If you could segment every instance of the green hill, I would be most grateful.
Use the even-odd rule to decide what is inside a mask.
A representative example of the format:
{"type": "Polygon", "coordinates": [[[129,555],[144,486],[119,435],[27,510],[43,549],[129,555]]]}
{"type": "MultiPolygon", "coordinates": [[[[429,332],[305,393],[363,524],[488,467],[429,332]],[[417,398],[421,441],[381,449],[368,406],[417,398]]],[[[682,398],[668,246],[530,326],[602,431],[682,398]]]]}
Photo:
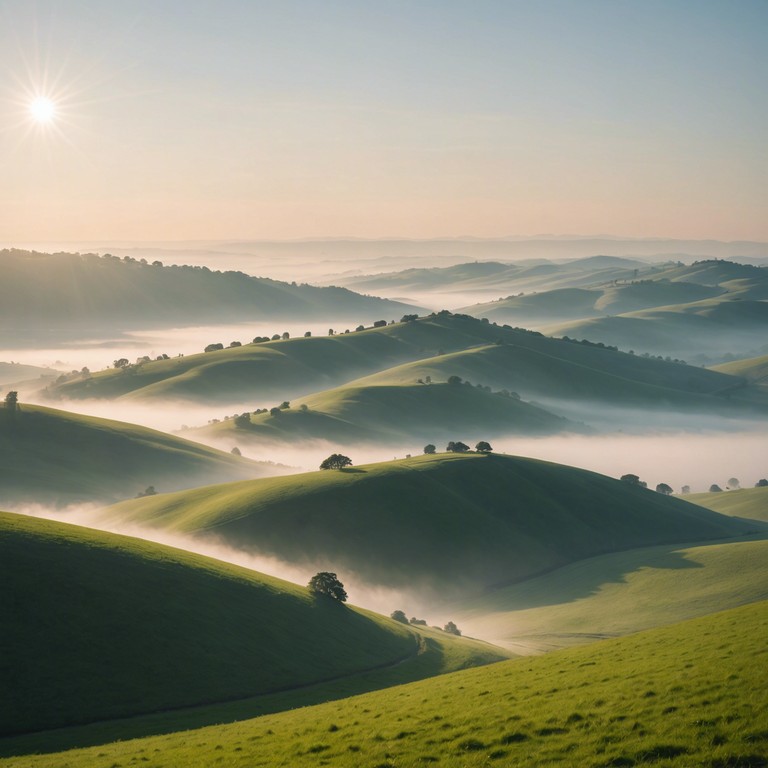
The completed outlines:
{"type": "Polygon", "coordinates": [[[354,383],[294,401],[289,409],[248,414],[250,420],[232,418],[203,428],[191,430],[190,434],[208,438],[226,438],[240,442],[278,442],[303,440],[388,442],[400,446],[406,441],[415,441],[419,448],[426,442],[447,442],[459,433],[486,438],[504,434],[550,434],[568,430],[583,431],[583,427],[518,399],[470,385],[434,384],[359,386],[354,383]]]}
{"type": "Polygon", "coordinates": [[[6,385],[44,376],[56,376],[60,373],[54,369],[37,366],[11,362],[0,362],[0,385],[6,385]]]}
{"type": "Polygon", "coordinates": [[[128,423],[86,416],[39,406],[22,404],[16,413],[0,407],[0,503],[6,505],[30,502],[57,505],[85,501],[109,502],[132,497],[152,485],[159,491],[177,490],[207,483],[257,477],[278,472],[284,468],[239,457],[161,432],[128,423]]]}
{"type": "Polygon", "coordinates": [[[750,385],[768,389],[768,354],[760,357],[734,361],[714,366],[711,369],[728,375],[741,377],[747,380],[750,385]]]}
{"type": "Polygon", "coordinates": [[[10,768],[90,768],[147,763],[166,766],[241,768],[254,765],[316,766],[321,763],[340,768],[434,765],[456,768],[502,765],[615,767],[657,765],[666,768],[759,768],[766,765],[768,749],[768,669],[765,639],[768,629],[768,603],[764,602],[595,645],[453,674],[347,700],[228,725],[50,755],[29,756],[3,761],[10,768]]]}
{"type": "Polygon", "coordinates": [[[357,675],[366,671],[398,665],[405,667],[388,673],[394,682],[503,658],[498,649],[426,633],[369,612],[344,606],[330,598],[312,596],[305,588],[216,560],[140,540],[25,516],[0,513],[0,557],[3,630],[0,640],[0,735],[7,735],[244,698],[357,675]]]}
{"type": "MultiPolygon", "coordinates": [[[[743,379],[708,370],[622,353],[601,346],[550,338],[534,332],[484,322],[468,316],[440,313],[412,321],[333,336],[272,341],[99,372],[87,377],[73,376],[47,390],[51,398],[125,397],[160,400],[174,398],[266,407],[385,371],[374,378],[355,381],[355,385],[414,384],[429,374],[437,382],[454,375],[496,389],[510,389],[530,398],[546,395],[567,399],[603,399],[651,404],[680,403],[696,408],[695,397],[682,400],[670,389],[692,394],[722,394],[743,386],[743,379]]],[[[700,404],[705,410],[719,406],[714,401],[700,404]]]]}
{"type": "Polygon", "coordinates": [[[466,631],[518,651],[535,652],[627,634],[708,614],[745,604],[768,599],[768,539],[753,541],[740,541],[682,548],[668,545],[607,554],[578,561],[538,577],[476,597],[470,602],[451,606],[451,614],[466,631]]]}
{"type": "Polygon", "coordinates": [[[745,488],[723,492],[689,494],[685,496],[686,500],[725,515],[768,522],[768,487],[756,487],[754,488],[745,488]]]}
{"type": "Polygon", "coordinates": [[[390,320],[418,308],[397,302],[356,294],[346,289],[333,287],[322,288],[249,276],[241,272],[220,272],[204,267],[164,266],[158,261],[150,263],[127,256],[123,259],[107,255],[61,253],[51,254],[6,249],[0,252],[3,279],[0,285],[0,322],[13,322],[16,341],[54,338],[122,332],[129,329],[186,324],[221,323],[269,318],[291,320],[334,318],[358,322],[383,316],[390,320]]]}
{"type": "Polygon", "coordinates": [[[627,349],[686,358],[694,356],[718,356],[744,353],[765,348],[768,335],[768,302],[732,298],[728,294],[722,299],[717,298],[626,313],[610,317],[596,318],[549,326],[543,330],[552,335],[586,338],[627,349]]]}
{"type": "Polygon", "coordinates": [[[215,486],[122,503],[102,511],[104,523],[132,523],[216,537],[235,547],[274,556],[293,564],[330,566],[374,585],[428,592],[440,599],[521,580],[584,557],[654,544],[715,539],[739,535],[757,527],[646,489],[580,469],[517,457],[475,454],[438,454],[370,465],[215,486]]]}

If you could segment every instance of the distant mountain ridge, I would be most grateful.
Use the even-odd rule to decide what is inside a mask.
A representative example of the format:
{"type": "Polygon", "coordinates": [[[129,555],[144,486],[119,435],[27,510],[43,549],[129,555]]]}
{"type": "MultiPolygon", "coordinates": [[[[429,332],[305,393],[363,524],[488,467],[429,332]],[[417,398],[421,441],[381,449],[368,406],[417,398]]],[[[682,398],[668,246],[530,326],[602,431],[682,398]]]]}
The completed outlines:
{"type": "Polygon", "coordinates": [[[14,322],[16,334],[29,334],[32,329],[53,328],[64,334],[67,329],[84,330],[94,333],[171,324],[192,324],[226,322],[268,318],[298,320],[330,317],[371,322],[379,317],[391,320],[418,308],[398,302],[357,294],[345,288],[312,286],[249,276],[241,272],[218,272],[203,266],[165,266],[159,261],[149,262],[126,256],[122,259],[109,255],[59,253],[48,254],[16,250],[2,250],[0,260],[3,278],[0,282],[0,321],[14,322]]]}

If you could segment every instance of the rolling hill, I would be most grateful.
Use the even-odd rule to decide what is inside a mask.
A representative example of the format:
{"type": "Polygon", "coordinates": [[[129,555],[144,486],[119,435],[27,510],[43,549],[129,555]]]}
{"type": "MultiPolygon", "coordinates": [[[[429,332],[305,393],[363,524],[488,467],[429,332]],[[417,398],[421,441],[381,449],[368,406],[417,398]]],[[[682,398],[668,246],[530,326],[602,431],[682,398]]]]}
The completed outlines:
{"type": "Polygon", "coordinates": [[[174,436],[132,424],[76,414],[40,406],[22,404],[16,413],[0,407],[0,505],[33,503],[58,505],[89,501],[105,503],[135,496],[151,485],[161,491],[193,487],[200,484],[255,477],[287,470],[277,465],[251,461],[174,436]]]}
{"type": "Polygon", "coordinates": [[[265,318],[298,320],[330,317],[358,322],[381,316],[391,319],[418,308],[397,302],[356,294],[344,288],[323,288],[254,277],[238,272],[211,271],[208,267],[165,266],[159,261],[150,263],[127,256],[122,259],[108,255],[59,253],[51,254],[6,249],[0,252],[3,280],[0,286],[0,322],[14,322],[14,343],[49,339],[112,334],[130,329],[221,323],[265,318]]]}
{"type": "Polygon", "coordinates": [[[768,603],[763,602],[591,646],[451,674],[346,700],[233,724],[49,755],[27,755],[0,763],[9,768],[92,768],[148,762],[166,766],[241,768],[254,765],[333,766],[340,768],[440,765],[449,768],[477,768],[488,765],[585,766],[604,768],[658,765],[667,768],[762,768],[768,748],[768,669],[765,640],[768,629],[768,603]]]}
{"type": "Polygon", "coordinates": [[[753,488],[744,488],[723,492],[688,494],[685,498],[689,501],[725,515],[768,522],[768,487],[755,487],[753,488]]]}
{"type": "Polygon", "coordinates": [[[353,382],[343,387],[336,388],[293,402],[290,408],[247,414],[246,419],[232,418],[187,432],[203,440],[233,439],[242,444],[262,442],[292,442],[309,440],[389,443],[400,446],[414,440],[418,446],[431,441],[443,443],[461,434],[472,441],[471,435],[492,437],[504,434],[551,434],[564,431],[585,431],[585,427],[550,413],[543,409],[509,396],[465,384],[405,384],[358,386],[353,382]]]}
{"type": "Polygon", "coordinates": [[[355,381],[355,385],[414,384],[429,374],[437,383],[453,375],[496,389],[511,389],[528,398],[550,395],[561,399],[635,401],[647,406],[671,404],[708,409],[721,407],[712,397],[698,405],[694,395],[724,395],[744,387],[744,379],[695,367],[618,352],[601,346],[549,338],[537,333],[486,322],[467,316],[442,312],[413,321],[332,336],[270,341],[99,372],[89,376],[72,376],[47,388],[49,398],[139,398],[144,400],[183,399],[263,408],[376,374],[375,378],[355,381]]]}
{"type": "Polygon", "coordinates": [[[56,376],[60,373],[54,369],[37,366],[11,362],[0,362],[0,386],[21,382],[28,379],[37,378],[44,376],[56,376]]]}
{"type": "Polygon", "coordinates": [[[541,576],[476,597],[472,601],[451,606],[451,613],[465,630],[517,651],[538,652],[632,633],[768,599],[768,539],[679,547],[667,545],[608,554],[575,562],[541,576]]]}
{"type": "Polygon", "coordinates": [[[355,676],[380,668],[405,667],[389,673],[395,683],[455,668],[499,660],[505,654],[489,646],[464,642],[442,633],[427,633],[366,611],[347,607],[330,598],[311,595],[307,589],[236,566],[161,545],[46,520],[0,512],[0,566],[3,583],[14,588],[2,590],[3,633],[1,639],[0,735],[4,736],[256,696],[355,676]]]}
{"type": "Polygon", "coordinates": [[[368,584],[426,592],[441,600],[522,580],[581,558],[654,544],[719,539],[743,534],[760,526],[713,513],[700,507],[585,470],[518,457],[474,454],[440,454],[350,468],[221,485],[126,502],[104,509],[99,518],[103,524],[136,524],[215,537],[237,548],[274,556],[291,564],[330,566],[368,584]]]}

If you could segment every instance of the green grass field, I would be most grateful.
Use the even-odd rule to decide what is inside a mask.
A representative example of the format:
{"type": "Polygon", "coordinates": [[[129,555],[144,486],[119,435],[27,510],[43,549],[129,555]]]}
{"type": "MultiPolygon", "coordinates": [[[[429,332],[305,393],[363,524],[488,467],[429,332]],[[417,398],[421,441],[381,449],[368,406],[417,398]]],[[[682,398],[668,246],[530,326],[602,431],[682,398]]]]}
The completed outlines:
{"type": "Polygon", "coordinates": [[[722,514],[743,518],[768,522],[768,487],[757,487],[755,488],[745,488],[723,492],[690,494],[685,496],[685,500],[695,503],[722,514]]]}
{"type": "MultiPolygon", "coordinates": [[[[71,525],[0,512],[0,569],[5,587],[0,593],[3,630],[0,640],[0,736],[15,734],[293,691],[287,702],[292,707],[349,688],[354,692],[504,658],[504,652],[484,644],[468,642],[443,633],[425,632],[363,610],[345,606],[329,598],[312,596],[307,589],[236,566],[161,545],[71,525]],[[360,676],[380,669],[370,680],[360,676]],[[293,690],[316,685],[306,692],[293,690]]],[[[245,707],[252,714],[261,708],[258,700],[245,707]]],[[[280,701],[264,702],[267,711],[280,701]]]]}
{"type": "Polygon", "coordinates": [[[453,674],[327,704],[232,724],[54,754],[6,759],[1,764],[12,768],[121,768],[128,765],[242,768],[257,766],[314,766],[412,768],[429,764],[454,768],[495,765],[616,767],[637,766],[724,768],[765,768],[768,757],[768,603],[762,602],[679,624],[589,646],[453,674]]]}
{"type": "Polygon", "coordinates": [[[440,454],[355,467],[221,485],[123,502],[101,512],[105,523],[131,523],[215,536],[234,546],[276,556],[292,564],[334,563],[334,569],[371,584],[428,591],[445,599],[448,595],[518,581],[581,558],[612,551],[659,544],[737,536],[759,526],[721,516],[694,505],[585,470],[520,457],[472,454],[440,454]]]}
{"type": "Polygon", "coordinates": [[[266,463],[254,462],[162,432],[127,423],[81,415],[45,407],[22,404],[16,413],[0,407],[0,503],[8,505],[29,502],[57,505],[85,501],[108,502],[136,496],[150,485],[161,491],[193,487],[200,484],[260,476],[277,472],[280,468],[266,463]]]}
{"type": "Polygon", "coordinates": [[[744,604],[768,599],[768,540],[761,539],[682,547],[668,545],[608,554],[578,561],[539,577],[480,596],[452,607],[452,614],[467,631],[520,652],[538,652],[635,632],[717,612],[744,604]]]}

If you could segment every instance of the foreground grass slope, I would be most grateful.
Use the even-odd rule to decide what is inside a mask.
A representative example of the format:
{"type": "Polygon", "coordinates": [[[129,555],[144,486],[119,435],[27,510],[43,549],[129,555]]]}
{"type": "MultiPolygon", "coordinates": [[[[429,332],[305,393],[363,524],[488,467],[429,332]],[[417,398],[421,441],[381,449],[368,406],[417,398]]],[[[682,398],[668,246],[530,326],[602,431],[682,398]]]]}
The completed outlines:
{"type": "Polygon", "coordinates": [[[137,495],[151,485],[159,491],[193,487],[199,484],[262,476],[280,470],[274,465],[254,462],[171,435],[132,424],[76,414],[46,407],[23,404],[15,413],[0,407],[0,504],[32,502],[58,505],[83,501],[107,502],[137,495]]]}
{"type": "MultiPolygon", "coordinates": [[[[401,662],[410,663],[427,650],[437,657],[450,655],[448,635],[439,643],[412,628],[371,613],[347,607],[325,597],[313,597],[305,588],[219,561],[153,543],[56,522],[0,512],[0,567],[2,583],[13,586],[0,594],[4,628],[0,642],[0,735],[8,735],[253,696],[326,681],[401,662]]],[[[498,660],[502,654],[488,646],[480,647],[453,641],[461,646],[446,669],[498,660]]]]}
{"type": "Polygon", "coordinates": [[[274,555],[295,564],[333,563],[335,569],[372,584],[428,590],[444,599],[450,594],[518,581],[571,561],[601,553],[668,542],[686,542],[739,535],[757,526],[722,516],[697,506],[588,471],[525,458],[493,455],[440,454],[331,471],[324,471],[215,486],[122,503],[102,511],[104,521],[141,524],[221,538],[236,547],[274,555]]]}
{"type": "Polygon", "coordinates": [[[166,766],[241,768],[264,765],[412,768],[429,764],[451,768],[498,765],[619,767],[623,766],[699,766],[703,768],[760,768],[766,765],[768,750],[768,603],[764,602],[595,645],[458,673],[345,700],[234,724],[50,755],[31,756],[1,761],[10,768],[85,768],[139,764],[166,766]]]}
{"type": "Polygon", "coordinates": [[[662,546],[608,554],[575,562],[542,576],[477,597],[470,602],[453,606],[451,612],[467,631],[518,651],[537,652],[635,632],[717,612],[744,604],[768,599],[768,539],[759,539],[688,547],[662,546]]]}

